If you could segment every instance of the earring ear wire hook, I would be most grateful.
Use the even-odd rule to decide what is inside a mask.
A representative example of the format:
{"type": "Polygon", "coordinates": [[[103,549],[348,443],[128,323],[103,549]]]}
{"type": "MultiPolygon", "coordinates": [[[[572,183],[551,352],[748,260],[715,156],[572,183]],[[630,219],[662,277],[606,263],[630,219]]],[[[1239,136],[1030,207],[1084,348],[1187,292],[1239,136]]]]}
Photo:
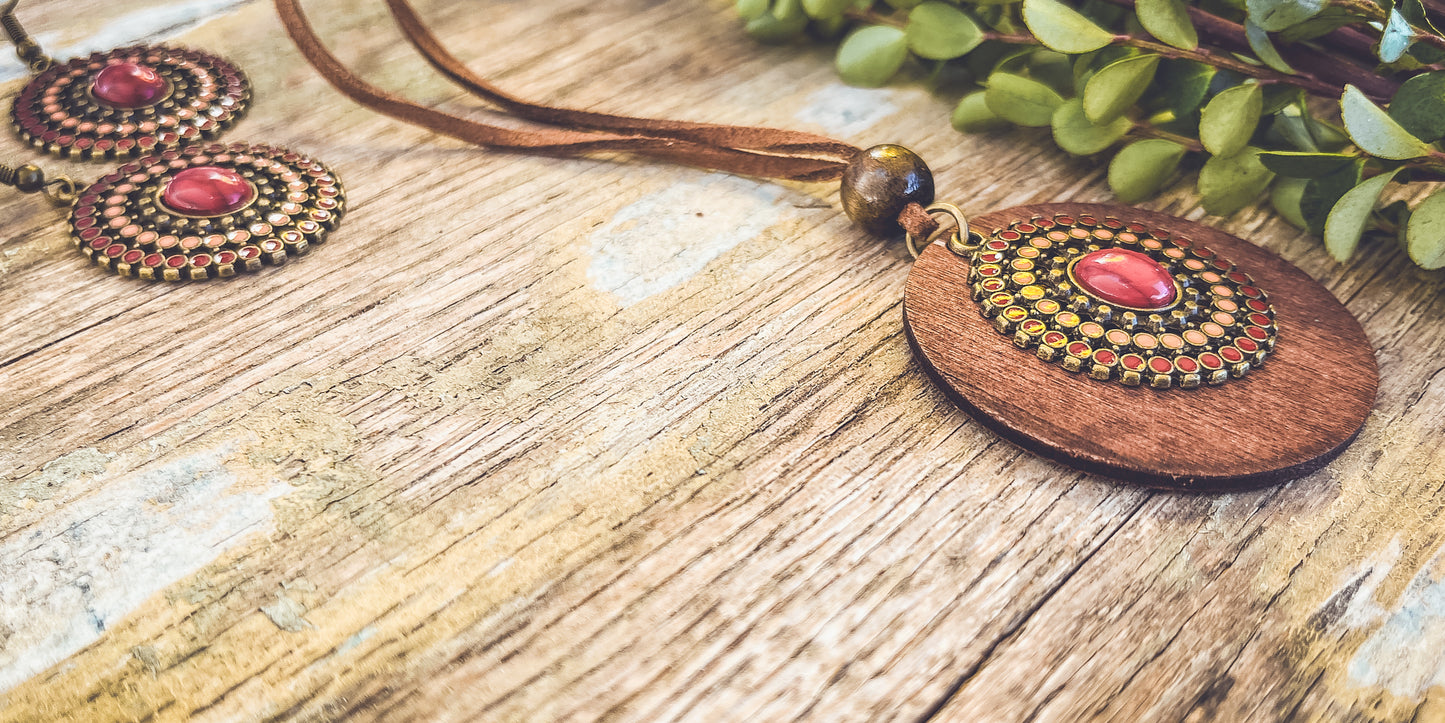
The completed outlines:
{"type": "Polygon", "coordinates": [[[40,73],[52,66],[53,60],[43,52],[37,42],[33,40],[20,24],[14,13],[20,0],[9,0],[0,6],[0,24],[15,47],[17,56],[26,63],[32,73],[40,73]]]}

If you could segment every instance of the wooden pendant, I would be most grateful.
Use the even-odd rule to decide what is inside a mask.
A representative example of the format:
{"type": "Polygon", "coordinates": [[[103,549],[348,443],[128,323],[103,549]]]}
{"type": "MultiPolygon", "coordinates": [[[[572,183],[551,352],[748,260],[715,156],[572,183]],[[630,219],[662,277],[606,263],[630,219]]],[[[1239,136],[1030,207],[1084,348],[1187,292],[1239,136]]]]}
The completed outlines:
{"type": "Polygon", "coordinates": [[[1158,488],[1217,491],[1256,487],[1295,479],[1323,467],[1355,438],[1374,404],[1379,380],[1373,350],[1358,321],[1325,288],[1279,256],[1225,232],[1172,216],[1127,207],[1085,204],[1047,204],[1013,208],[972,218],[970,227],[987,241],[1001,235],[1014,243],[1010,250],[982,257],[978,268],[1000,280],[972,271],[968,259],[937,243],[926,248],[907,281],[904,307],[907,335],[922,366],[959,406],[997,433],[1027,449],[1080,469],[1158,488]],[[1124,311],[1080,286],[1073,267],[1090,249],[1131,246],[1157,258],[1183,282],[1170,307],[1124,311]],[[1099,313],[1103,324],[1088,324],[1099,313]]]}

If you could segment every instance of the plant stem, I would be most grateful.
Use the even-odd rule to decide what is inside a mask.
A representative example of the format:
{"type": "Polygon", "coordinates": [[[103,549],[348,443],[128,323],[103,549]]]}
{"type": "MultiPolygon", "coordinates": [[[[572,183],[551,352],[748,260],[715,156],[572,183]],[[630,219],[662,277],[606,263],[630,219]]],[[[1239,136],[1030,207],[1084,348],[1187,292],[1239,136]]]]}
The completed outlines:
{"type": "Polygon", "coordinates": [[[1281,83],[1297,86],[1313,94],[1328,97],[1338,97],[1343,88],[1304,74],[1290,75],[1262,66],[1255,66],[1206,47],[1201,46],[1193,50],[1185,50],[1136,36],[1116,35],[1116,43],[1153,52],[1163,57],[1191,60],[1227,70],[1268,83],[1281,83]]]}
{"type": "Polygon", "coordinates": [[[1438,49],[1445,50],[1445,39],[1432,33],[1427,30],[1423,30],[1416,28],[1417,31],[1414,37],[1416,42],[1423,42],[1438,49]]]}
{"type": "Polygon", "coordinates": [[[883,14],[870,9],[848,9],[842,14],[846,19],[863,22],[874,25],[885,25],[902,29],[906,27],[906,20],[898,17],[883,14]]]}
{"type": "Polygon", "coordinates": [[[989,31],[983,33],[984,40],[991,40],[1011,44],[1043,45],[1036,37],[1026,34],[1003,34],[989,31]]]}
{"type": "MultiPolygon", "coordinates": [[[[1269,82],[1286,82],[1300,87],[1313,94],[1337,100],[1346,84],[1356,85],[1367,97],[1378,101],[1387,100],[1392,97],[1399,86],[1398,82],[1374,73],[1373,69],[1352,64],[1335,53],[1327,53],[1302,45],[1287,45],[1278,48],[1285,59],[1295,68],[1308,68],[1309,72],[1300,72],[1293,76],[1270,70],[1275,79],[1269,82]],[[1302,83],[1289,78],[1309,79],[1302,83]]],[[[1189,6],[1187,10],[1191,21],[1200,35],[1201,40],[1225,52],[1253,55],[1242,25],[1189,6]]],[[[1131,8],[1135,5],[1134,0],[1109,0],[1114,4],[1131,8]]],[[[1264,76],[1251,73],[1241,73],[1264,80],[1264,76]]],[[[1365,37],[1366,49],[1370,48],[1373,42],[1365,37]]],[[[1246,67],[1256,70],[1260,67],[1240,63],[1246,67]]],[[[1370,49],[1371,61],[1375,60],[1370,49]]]]}
{"type": "MultiPolygon", "coordinates": [[[[1263,83],[1278,83],[1296,86],[1314,95],[1333,100],[1339,98],[1345,85],[1354,85],[1374,101],[1388,101],[1399,88],[1399,82],[1348,62],[1336,54],[1322,52],[1306,46],[1294,45],[1280,48],[1281,53],[1293,67],[1311,69],[1308,73],[1285,74],[1267,67],[1248,63],[1233,57],[1232,53],[1252,54],[1241,25],[1189,6],[1187,10],[1202,39],[1217,47],[1211,48],[1203,45],[1193,50],[1186,50],[1163,44],[1148,38],[1131,35],[1115,35],[1115,43],[1153,52],[1165,57],[1192,60],[1256,79],[1263,83]]],[[[844,15],[853,20],[902,28],[907,24],[903,18],[870,10],[850,10],[844,15]]],[[[1038,39],[1029,34],[1004,34],[990,31],[983,34],[983,39],[1012,44],[1040,45],[1038,39]]],[[[1120,6],[1134,8],[1134,0],[1109,0],[1120,6]]],[[[1445,39],[1426,33],[1423,37],[1445,43],[1445,39]]],[[[1353,8],[1353,0],[1335,0],[1353,8]]]]}
{"type": "Polygon", "coordinates": [[[1347,55],[1356,60],[1373,66],[1379,63],[1379,59],[1375,50],[1376,40],[1368,34],[1353,26],[1345,26],[1334,30],[1318,39],[1328,47],[1347,55]]]}
{"type": "Polygon", "coordinates": [[[1388,13],[1382,8],[1370,0],[1330,0],[1329,6],[1347,10],[1365,19],[1382,23],[1388,22],[1388,13]]]}
{"type": "Polygon", "coordinates": [[[1205,150],[1201,142],[1188,137],[1166,131],[1145,123],[1135,123],[1130,133],[1134,135],[1171,141],[1193,152],[1204,152],[1205,150]]]}

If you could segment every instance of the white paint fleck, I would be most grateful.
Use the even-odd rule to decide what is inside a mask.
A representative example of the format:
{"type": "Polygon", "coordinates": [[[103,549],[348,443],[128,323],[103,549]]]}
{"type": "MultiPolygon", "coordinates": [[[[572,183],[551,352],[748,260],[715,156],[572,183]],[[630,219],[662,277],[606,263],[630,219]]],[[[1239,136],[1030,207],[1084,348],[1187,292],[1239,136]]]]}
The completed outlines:
{"type": "Polygon", "coordinates": [[[160,590],[201,568],[250,534],[270,531],[272,512],[269,502],[292,489],[279,481],[264,489],[236,489],[236,477],[222,465],[227,452],[223,447],[172,462],[158,468],[118,477],[94,479],[95,491],[51,515],[34,528],[0,542],[0,691],[7,690],[83,648],[160,590]]]}
{"type": "Polygon", "coordinates": [[[778,201],[783,192],[781,186],[722,174],[709,174],[696,181],[678,182],[621,208],[610,221],[593,231],[589,238],[591,261],[587,272],[591,286],[615,295],[623,306],[629,306],[686,281],[706,267],[714,259],[743,242],[754,239],[780,220],[783,205],[778,201]]]}
{"type": "Polygon", "coordinates": [[[375,626],[367,625],[336,648],[334,654],[343,654],[355,648],[375,635],[377,631],[375,626]]]}
{"type": "Polygon", "coordinates": [[[509,557],[499,561],[491,568],[490,568],[486,574],[487,577],[494,577],[500,574],[510,567],[514,564],[514,559],[509,557]]]}
{"type": "MultiPolygon", "coordinates": [[[[78,42],[65,46],[58,46],[60,35],[58,31],[41,32],[33,28],[26,28],[51,57],[65,59],[143,42],[165,41],[193,30],[220,16],[232,13],[255,0],[187,0],[166,5],[159,5],[107,18],[106,23],[95,33],[78,42]]],[[[29,76],[29,71],[11,54],[0,64],[0,81],[29,76]]]]}
{"type": "Polygon", "coordinates": [[[890,100],[893,91],[885,89],[867,89],[851,87],[840,83],[835,83],[814,92],[809,98],[805,107],[794,115],[797,120],[818,125],[832,135],[846,137],[859,135],[881,121],[897,112],[898,108],[890,100]]]}
{"type": "Polygon", "coordinates": [[[1341,617],[1341,622],[1352,628],[1359,629],[1375,626],[1387,613],[1375,600],[1379,588],[1387,579],[1390,571],[1398,562],[1402,553],[1402,546],[1399,538],[1395,536],[1385,548],[1376,552],[1353,566],[1341,576],[1337,590],[1343,590],[1350,586],[1356,586],[1341,617]]]}
{"type": "MultiPolygon", "coordinates": [[[[1351,681],[1357,685],[1384,688],[1396,696],[1421,701],[1432,686],[1445,686],[1445,578],[1445,557],[1438,550],[1436,556],[1416,574],[1402,595],[1393,612],[1387,614],[1372,602],[1373,610],[1357,609],[1351,611],[1357,619],[1372,612],[1375,622],[1384,617],[1383,623],[1358,649],[1348,668],[1351,681]]],[[[1374,596],[1365,594],[1368,581],[1356,596],[1357,600],[1374,596]]],[[[1373,575],[1376,585],[1383,574],[1373,575]]]]}

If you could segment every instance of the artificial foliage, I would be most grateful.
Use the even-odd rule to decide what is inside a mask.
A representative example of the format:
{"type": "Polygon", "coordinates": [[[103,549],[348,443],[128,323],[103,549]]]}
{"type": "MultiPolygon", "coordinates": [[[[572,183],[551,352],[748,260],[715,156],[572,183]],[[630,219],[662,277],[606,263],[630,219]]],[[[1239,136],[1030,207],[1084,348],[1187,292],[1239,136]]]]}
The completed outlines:
{"type": "Polygon", "coordinates": [[[1120,201],[1134,203],[1154,195],[1181,171],[1197,169],[1197,189],[1206,212],[1226,217],[1268,195],[1275,209],[1289,222],[1322,236],[1331,255],[1342,262],[1354,254],[1362,238],[1389,235],[1405,247],[1414,262],[1425,269],[1445,268],[1445,190],[1437,190],[1412,207],[1404,201],[1384,203],[1386,197],[1420,195],[1400,192],[1398,186],[1445,181],[1445,38],[1430,18],[1445,13],[1443,0],[1066,0],[736,0],[749,34],[768,43],[808,38],[837,44],[836,67],[843,80],[857,86],[884,86],[910,64],[922,69],[939,92],[960,95],[950,121],[961,132],[976,132],[1010,126],[1049,127],[1058,146],[1072,155],[1109,157],[1108,183],[1120,201]]]}

